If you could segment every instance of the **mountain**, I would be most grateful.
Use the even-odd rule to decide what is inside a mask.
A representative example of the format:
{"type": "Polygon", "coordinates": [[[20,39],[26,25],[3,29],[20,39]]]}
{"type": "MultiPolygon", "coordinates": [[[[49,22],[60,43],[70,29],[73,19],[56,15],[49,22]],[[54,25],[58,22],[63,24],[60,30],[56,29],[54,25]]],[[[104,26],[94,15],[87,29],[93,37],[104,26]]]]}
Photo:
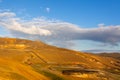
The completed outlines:
{"type": "Polygon", "coordinates": [[[62,48],[59,48],[54,46],[48,45],[40,41],[32,41],[23,39],[9,38],[0,38],[0,80],[116,80],[120,79],[120,60],[113,58],[100,56],[98,55],[88,53],[75,51],[62,48]]]}
{"type": "Polygon", "coordinates": [[[117,59],[119,59],[120,61],[120,53],[100,53],[96,55],[107,57],[111,57],[117,59]]]}
{"type": "Polygon", "coordinates": [[[83,52],[87,52],[96,53],[116,53],[120,52],[120,50],[108,50],[98,49],[95,49],[91,50],[83,50],[83,52]]]}

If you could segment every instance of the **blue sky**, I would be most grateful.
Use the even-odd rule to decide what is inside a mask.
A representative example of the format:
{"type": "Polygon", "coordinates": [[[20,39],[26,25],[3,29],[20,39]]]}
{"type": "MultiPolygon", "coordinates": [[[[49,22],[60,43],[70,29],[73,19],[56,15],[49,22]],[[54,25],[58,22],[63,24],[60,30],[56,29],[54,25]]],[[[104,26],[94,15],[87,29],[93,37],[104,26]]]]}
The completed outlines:
{"type": "MultiPolygon", "coordinates": [[[[50,39],[50,41],[44,40],[47,39],[48,39],[48,37],[46,38],[42,35],[43,36],[39,36],[39,39],[51,44],[59,46],[64,47],[67,45],[67,49],[68,48],[79,50],[83,50],[100,49],[117,50],[120,48],[119,43],[119,39],[120,33],[115,33],[111,34],[110,31],[112,32],[112,30],[118,32],[120,32],[113,28],[119,28],[120,22],[120,0],[0,0],[0,13],[2,14],[6,12],[9,13],[13,13],[16,15],[11,18],[20,18],[20,22],[19,23],[25,21],[23,20],[27,20],[27,22],[32,22],[34,18],[43,17],[45,18],[46,22],[48,22],[50,20],[60,21],[64,23],[65,22],[72,24],[75,24],[72,26],[78,27],[84,29],[85,33],[84,35],[89,34],[94,36],[90,37],[88,36],[83,38],[83,35],[82,37],[78,35],[84,34],[82,33],[75,32],[76,28],[73,32],[69,31],[65,28],[67,30],[60,30],[61,32],[58,36],[64,35],[63,33],[68,31],[69,34],[65,33],[65,35],[68,35],[69,40],[67,39],[60,41],[50,39]],[[103,25],[101,26],[104,27],[111,27],[109,32],[109,29],[103,28],[103,30],[106,30],[101,34],[96,32],[99,31],[99,24],[103,25]],[[67,40],[67,44],[66,45],[62,45],[57,43],[58,42],[65,42],[64,44],[66,43],[67,40]],[[73,34],[80,37],[78,37],[74,38],[69,35],[72,35],[73,34]],[[98,35],[93,35],[93,33],[94,31],[98,35]],[[90,29],[87,33],[86,30],[86,29],[90,29]],[[68,43],[69,45],[70,43],[72,47],[69,47],[68,43]],[[112,40],[108,40],[109,37],[112,40]],[[103,39],[96,38],[99,37],[103,39]],[[94,29],[95,29],[98,28],[96,31],[94,29]],[[107,36],[101,36],[104,35],[104,34],[107,36]],[[107,38],[104,37],[108,36],[107,37],[107,38]],[[93,31],[92,33],[91,30],[93,31]],[[47,21],[46,19],[47,17],[47,21]]],[[[8,36],[12,35],[14,37],[19,37],[19,35],[15,36],[16,33],[13,33],[17,31],[18,30],[11,30],[11,28],[5,27],[4,26],[4,25],[0,25],[0,35],[5,36],[7,35],[8,36]]],[[[54,29],[50,31],[52,32],[60,29],[54,29]]],[[[42,28],[40,27],[40,29],[47,29],[49,32],[48,28],[42,28]]],[[[29,36],[32,34],[33,37],[33,34],[31,33],[29,31],[29,36]]],[[[51,23],[46,23],[44,24],[47,25],[51,23]]],[[[58,38],[64,38],[63,36],[61,37],[58,38]]],[[[13,27],[16,28],[17,28],[17,26],[13,27]]],[[[18,34],[22,34],[24,33],[20,33],[18,34]]],[[[57,25],[59,23],[58,21],[57,25]]],[[[21,23],[22,25],[24,24],[22,23],[21,23]]],[[[38,25],[41,26],[41,25],[42,24],[38,25]]],[[[19,29],[18,33],[20,31],[19,29]]],[[[55,25],[57,24],[52,24],[55,25]]],[[[65,25],[68,26],[70,25],[65,25]]],[[[62,29],[64,28],[59,28],[62,29]]],[[[53,37],[55,36],[50,36],[53,37]]]]}
{"type": "Polygon", "coordinates": [[[98,25],[96,24],[105,23],[107,25],[114,25],[119,24],[120,10],[120,1],[118,0],[12,0],[14,1],[8,0],[3,0],[3,2],[1,2],[0,7],[2,9],[10,9],[10,10],[15,12],[20,16],[25,16],[23,15],[28,14],[32,17],[40,16],[44,16],[49,18],[53,18],[69,22],[80,25],[80,26],[87,27],[95,27],[98,25]],[[47,13],[46,12],[45,8],[50,8],[50,10],[49,14],[47,13]],[[20,13],[20,11],[23,11],[24,14],[20,13]]]}

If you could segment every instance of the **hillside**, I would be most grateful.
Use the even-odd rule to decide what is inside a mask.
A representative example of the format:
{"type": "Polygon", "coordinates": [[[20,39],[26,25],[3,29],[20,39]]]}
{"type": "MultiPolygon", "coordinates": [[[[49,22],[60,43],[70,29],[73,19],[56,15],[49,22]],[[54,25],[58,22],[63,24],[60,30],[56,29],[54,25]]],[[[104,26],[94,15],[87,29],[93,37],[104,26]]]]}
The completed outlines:
{"type": "Polygon", "coordinates": [[[81,52],[79,52],[75,51],[48,45],[40,41],[32,41],[23,39],[7,38],[0,38],[0,80],[118,80],[120,77],[120,61],[116,59],[107,57],[104,57],[92,54],[81,52]]]}
{"type": "Polygon", "coordinates": [[[104,57],[111,57],[117,59],[119,59],[120,61],[120,53],[98,53],[100,54],[96,54],[104,57]]]}

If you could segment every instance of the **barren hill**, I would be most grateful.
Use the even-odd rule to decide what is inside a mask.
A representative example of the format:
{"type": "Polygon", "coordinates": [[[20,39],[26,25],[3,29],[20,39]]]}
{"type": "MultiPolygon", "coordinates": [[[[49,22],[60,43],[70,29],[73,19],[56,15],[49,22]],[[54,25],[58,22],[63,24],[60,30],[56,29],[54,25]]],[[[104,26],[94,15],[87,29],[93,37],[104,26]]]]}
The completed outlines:
{"type": "Polygon", "coordinates": [[[79,52],[75,51],[48,45],[40,41],[32,41],[23,39],[7,38],[0,38],[0,80],[94,80],[118,80],[120,77],[120,61],[116,59],[107,57],[103,57],[92,54],[81,52],[79,52]]]}
{"type": "Polygon", "coordinates": [[[111,57],[117,59],[119,59],[120,61],[120,53],[114,53],[116,52],[112,53],[102,53],[96,54],[104,57],[111,57]]]}

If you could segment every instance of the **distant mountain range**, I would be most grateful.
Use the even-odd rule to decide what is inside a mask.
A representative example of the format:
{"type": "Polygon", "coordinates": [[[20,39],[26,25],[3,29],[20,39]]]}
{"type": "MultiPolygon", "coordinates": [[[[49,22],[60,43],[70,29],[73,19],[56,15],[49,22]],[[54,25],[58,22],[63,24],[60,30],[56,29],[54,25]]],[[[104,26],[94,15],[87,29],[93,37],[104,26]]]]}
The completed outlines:
{"type": "Polygon", "coordinates": [[[120,60],[120,53],[101,53],[97,54],[97,55],[105,57],[109,57],[113,58],[118,59],[120,60]]]}
{"type": "Polygon", "coordinates": [[[83,50],[83,52],[87,52],[96,53],[104,53],[102,52],[111,53],[116,52],[120,52],[120,50],[98,50],[94,49],[96,50],[83,50]]]}

